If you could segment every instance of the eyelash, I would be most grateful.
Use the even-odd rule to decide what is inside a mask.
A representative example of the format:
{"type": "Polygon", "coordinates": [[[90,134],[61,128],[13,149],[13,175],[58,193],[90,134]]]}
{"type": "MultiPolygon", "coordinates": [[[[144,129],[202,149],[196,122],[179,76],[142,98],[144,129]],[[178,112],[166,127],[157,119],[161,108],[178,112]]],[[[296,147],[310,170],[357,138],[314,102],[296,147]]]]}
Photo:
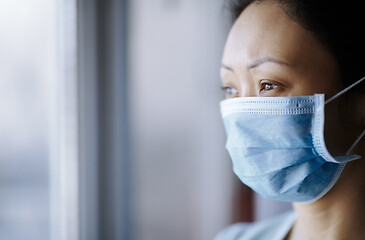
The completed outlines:
{"type": "MultiPolygon", "coordinates": [[[[282,86],[283,85],[277,82],[265,82],[268,80],[263,80],[260,82],[260,86],[259,93],[264,92],[268,92],[276,89],[282,86]],[[269,86],[271,87],[268,87],[269,86]]],[[[233,96],[237,94],[238,94],[238,90],[233,87],[228,86],[224,86],[220,88],[225,92],[226,96],[233,96]],[[234,92],[234,93],[231,92],[235,91],[234,92]]]]}
{"type": "Polygon", "coordinates": [[[226,96],[232,96],[238,93],[238,90],[233,87],[223,86],[220,88],[225,92],[226,96]],[[231,91],[233,90],[236,92],[234,93],[229,93],[229,91],[231,91]]]}
{"type": "Polygon", "coordinates": [[[265,92],[273,90],[279,87],[279,84],[272,83],[266,82],[262,83],[260,83],[260,92],[265,91],[265,92]],[[267,89],[267,86],[271,86],[269,87],[267,89]]]}

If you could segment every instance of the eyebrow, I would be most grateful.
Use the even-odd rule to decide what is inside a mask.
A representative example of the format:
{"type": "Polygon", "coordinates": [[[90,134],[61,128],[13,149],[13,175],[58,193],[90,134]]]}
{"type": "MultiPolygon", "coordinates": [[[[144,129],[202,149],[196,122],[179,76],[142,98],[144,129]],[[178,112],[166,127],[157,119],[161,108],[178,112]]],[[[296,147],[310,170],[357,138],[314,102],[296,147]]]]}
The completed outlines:
{"type": "MultiPolygon", "coordinates": [[[[289,63],[283,61],[276,58],[270,57],[263,57],[254,60],[249,64],[247,66],[248,69],[251,69],[257,67],[262,64],[269,62],[271,62],[283,65],[290,66],[289,63]]],[[[221,65],[222,69],[223,68],[233,72],[234,71],[233,68],[223,63],[221,65]]]]}
{"type": "Polygon", "coordinates": [[[256,67],[262,64],[269,62],[277,63],[278,64],[285,65],[289,66],[289,64],[281,60],[271,57],[262,57],[264,58],[260,58],[256,59],[249,64],[247,66],[248,69],[251,69],[256,67]]]}
{"type": "Polygon", "coordinates": [[[223,63],[221,65],[222,69],[223,68],[233,72],[234,70],[230,67],[227,65],[223,63]]]}

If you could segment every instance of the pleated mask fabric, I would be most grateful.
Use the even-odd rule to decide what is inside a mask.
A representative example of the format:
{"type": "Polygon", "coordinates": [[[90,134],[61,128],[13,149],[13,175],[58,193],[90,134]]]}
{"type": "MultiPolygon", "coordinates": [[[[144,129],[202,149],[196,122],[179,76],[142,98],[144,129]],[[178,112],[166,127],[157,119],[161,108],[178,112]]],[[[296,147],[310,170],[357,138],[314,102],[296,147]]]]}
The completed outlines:
{"type": "Polygon", "coordinates": [[[224,100],[220,103],[222,117],[227,135],[226,147],[232,159],[234,172],[242,182],[264,197],[270,199],[288,202],[313,202],[319,199],[329,191],[336,182],[347,162],[361,158],[357,155],[349,155],[333,157],[327,150],[324,139],[324,109],[325,105],[324,94],[317,94],[309,96],[283,97],[243,97],[224,100]]]}

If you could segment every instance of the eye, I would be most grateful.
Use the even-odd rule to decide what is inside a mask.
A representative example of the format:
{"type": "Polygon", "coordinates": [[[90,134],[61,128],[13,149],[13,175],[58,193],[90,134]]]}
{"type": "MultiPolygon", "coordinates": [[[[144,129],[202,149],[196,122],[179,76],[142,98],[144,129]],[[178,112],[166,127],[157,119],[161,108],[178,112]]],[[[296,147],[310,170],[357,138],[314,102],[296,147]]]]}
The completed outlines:
{"type": "Polygon", "coordinates": [[[239,94],[238,90],[232,87],[227,87],[223,86],[222,89],[224,91],[227,98],[237,97],[239,94]]]}
{"type": "Polygon", "coordinates": [[[264,86],[264,90],[267,91],[272,90],[278,87],[277,85],[268,83],[265,83],[264,86]]]}
{"type": "Polygon", "coordinates": [[[264,80],[262,82],[261,80],[260,87],[260,92],[267,92],[275,89],[280,87],[281,85],[280,83],[264,80]]]}

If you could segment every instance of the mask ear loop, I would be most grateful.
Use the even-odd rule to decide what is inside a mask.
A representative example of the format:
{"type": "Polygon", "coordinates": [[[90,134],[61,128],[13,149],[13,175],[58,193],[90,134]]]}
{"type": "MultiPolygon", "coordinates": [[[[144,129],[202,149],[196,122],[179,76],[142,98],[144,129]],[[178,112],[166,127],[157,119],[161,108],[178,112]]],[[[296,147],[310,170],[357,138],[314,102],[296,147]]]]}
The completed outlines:
{"type": "Polygon", "coordinates": [[[346,153],[346,155],[350,155],[351,152],[360,141],[365,135],[365,130],[364,130],[352,145],[348,150],[346,153]]]}
{"type": "Polygon", "coordinates": [[[345,93],[356,86],[356,85],[360,84],[364,79],[365,81],[365,77],[362,78],[351,85],[347,87],[329,99],[325,101],[325,104],[327,104],[331,102],[345,93]]]}
{"type": "MultiPolygon", "coordinates": [[[[325,101],[325,104],[327,104],[331,102],[339,97],[345,93],[359,84],[363,81],[365,80],[365,77],[362,78],[344,89],[338,93],[333,96],[329,99],[325,101]]],[[[365,129],[356,140],[347,151],[346,154],[346,156],[350,154],[351,152],[360,141],[365,135],[365,129]]]]}

